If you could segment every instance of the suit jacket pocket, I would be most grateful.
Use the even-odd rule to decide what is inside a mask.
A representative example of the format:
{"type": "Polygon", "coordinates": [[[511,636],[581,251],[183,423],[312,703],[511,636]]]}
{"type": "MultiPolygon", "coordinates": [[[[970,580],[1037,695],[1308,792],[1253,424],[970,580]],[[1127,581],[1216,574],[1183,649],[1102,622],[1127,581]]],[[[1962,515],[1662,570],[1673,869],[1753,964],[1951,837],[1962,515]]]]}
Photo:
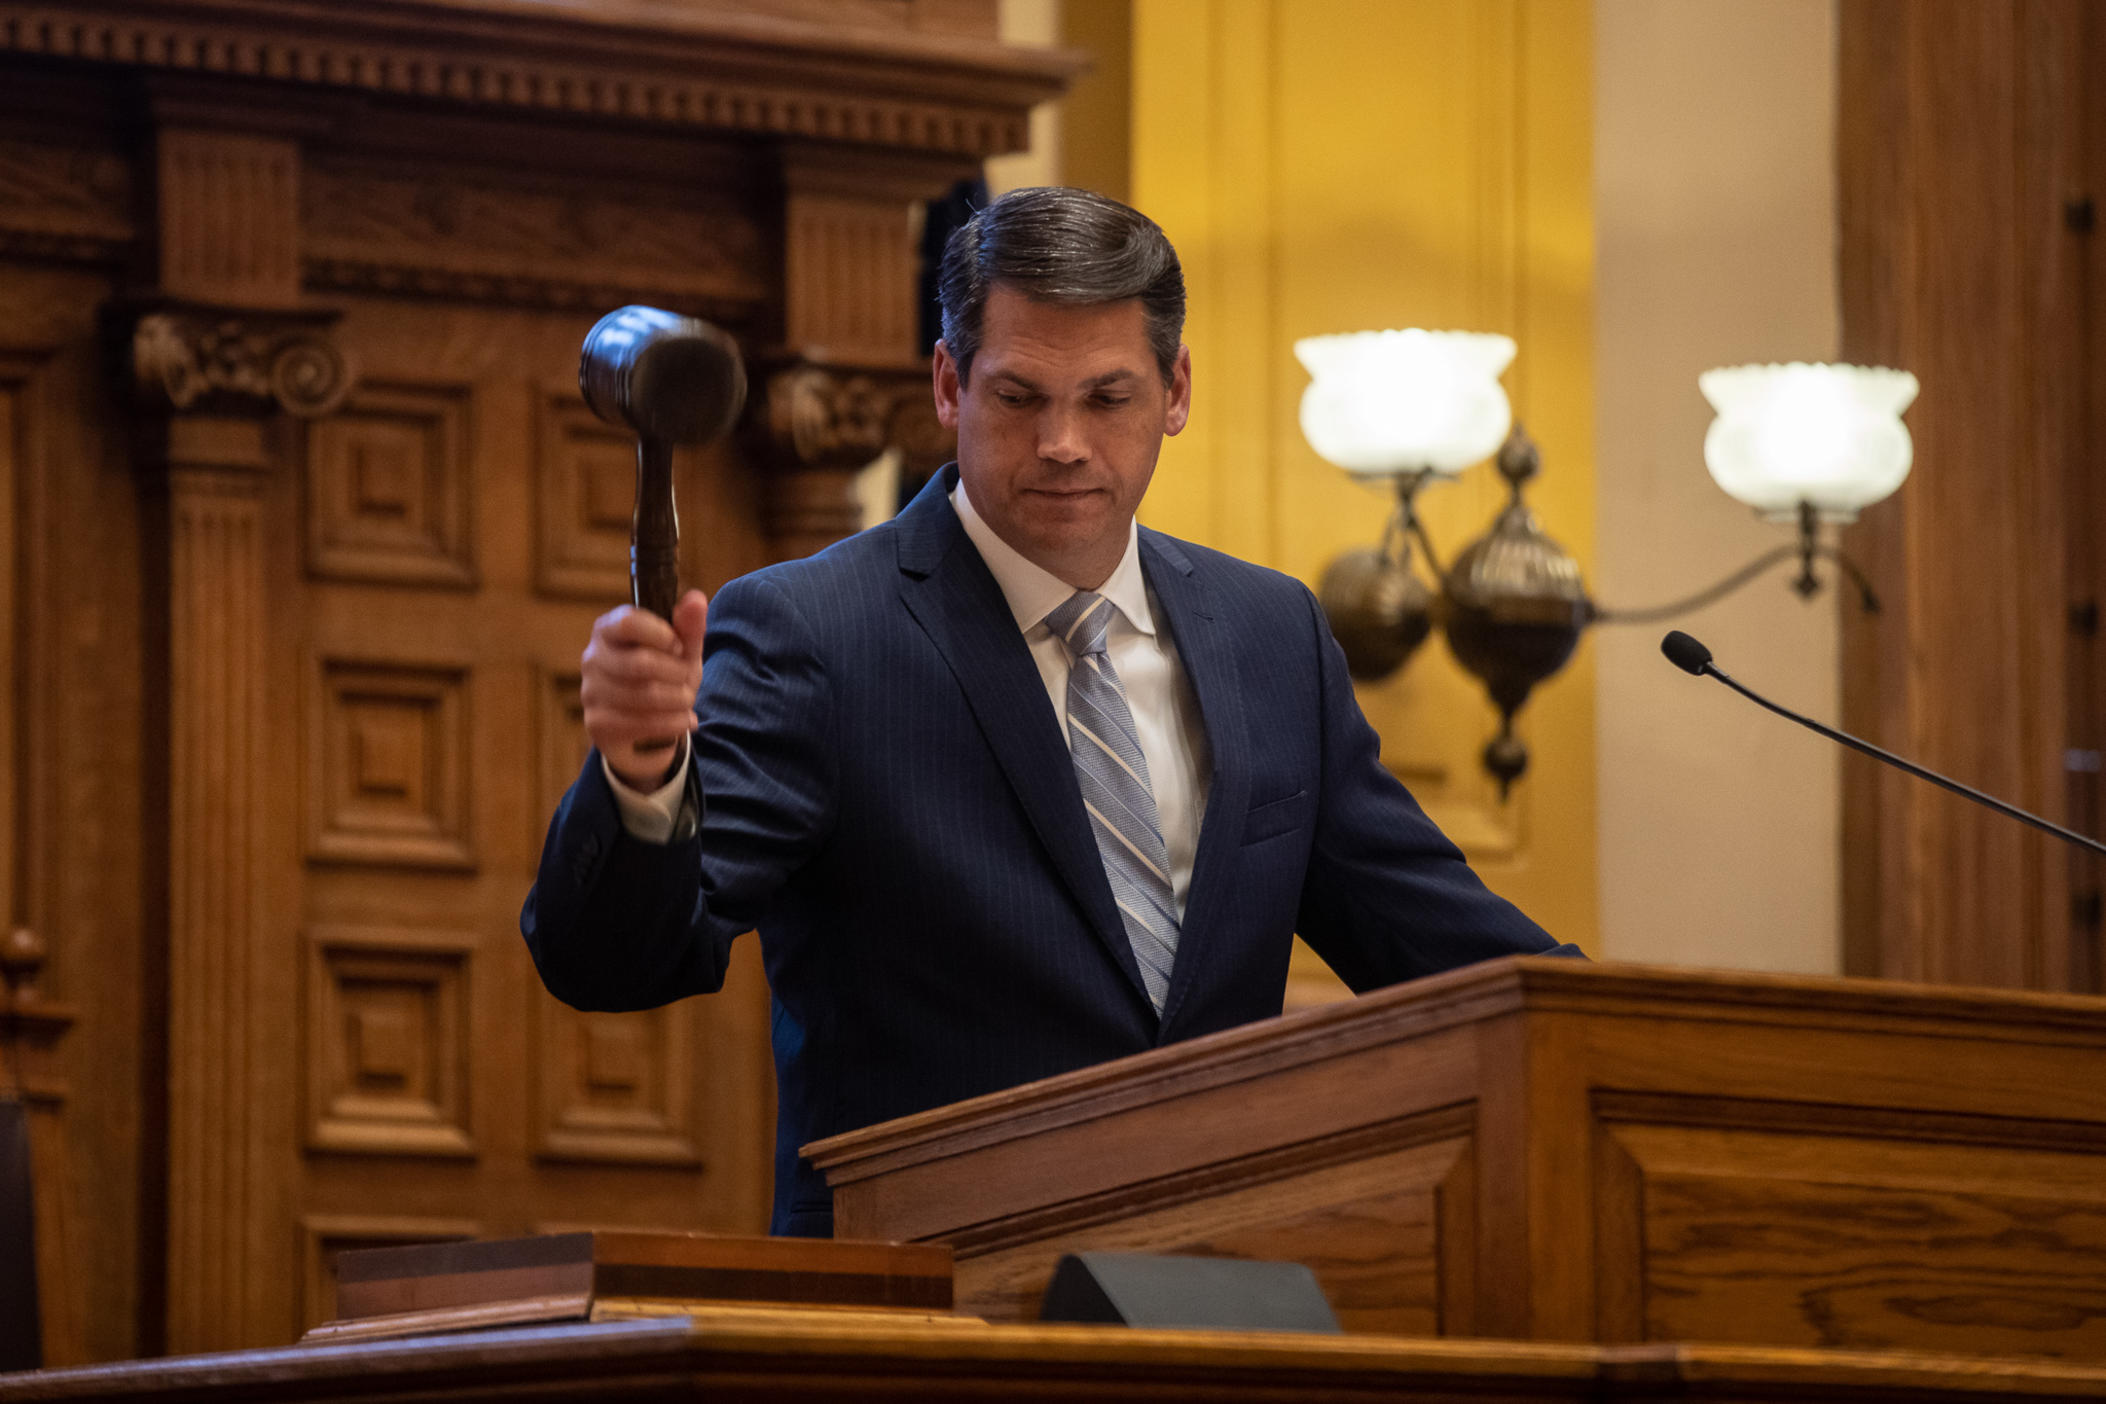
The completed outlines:
{"type": "Polygon", "coordinates": [[[1247,846],[1303,826],[1307,821],[1311,808],[1311,796],[1305,789],[1283,798],[1253,807],[1246,813],[1240,844],[1247,846]]]}

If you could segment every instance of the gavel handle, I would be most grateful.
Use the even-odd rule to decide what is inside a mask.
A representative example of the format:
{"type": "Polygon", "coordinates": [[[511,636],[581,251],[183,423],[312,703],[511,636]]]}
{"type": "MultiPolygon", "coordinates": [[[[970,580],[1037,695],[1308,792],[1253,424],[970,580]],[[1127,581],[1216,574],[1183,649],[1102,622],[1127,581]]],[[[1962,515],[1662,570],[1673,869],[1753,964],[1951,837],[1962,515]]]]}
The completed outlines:
{"type": "MultiPolygon", "coordinates": [[[[677,563],[679,531],[672,470],[672,445],[647,437],[638,439],[638,466],[635,507],[632,522],[631,567],[632,603],[670,622],[679,596],[677,563]]],[[[675,737],[638,743],[635,750],[646,753],[672,749],[675,737]]]]}

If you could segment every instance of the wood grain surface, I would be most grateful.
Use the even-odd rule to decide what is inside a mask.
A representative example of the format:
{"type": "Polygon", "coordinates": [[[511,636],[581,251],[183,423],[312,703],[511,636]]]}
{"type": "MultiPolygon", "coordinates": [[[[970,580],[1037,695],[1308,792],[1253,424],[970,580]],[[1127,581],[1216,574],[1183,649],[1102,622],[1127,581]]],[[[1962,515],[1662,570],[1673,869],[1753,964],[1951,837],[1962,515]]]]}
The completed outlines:
{"type": "MultiPolygon", "coordinates": [[[[0,4],[0,661],[0,918],[48,940],[47,1001],[77,1013],[38,1095],[58,1161],[39,1193],[94,1205],[46,1235],[71,1269],[43,1316],[50,1362],[286,1342],[334,1315],[332,1258],[344,1249],[580,1228],[759,1231],[768,1219],[772,1105],[765,986],[746,942],[719,997],[646,1013],[580,1013],[544,995],[517,936],[517,916],[552,808],[585,759],[575,672],[593,617],[625,599],[635,449],[591,421],[575,390],[580,340],[601,312],[635,299],[709,317],[786,368],[857,358],[856,375],[927,385],[913,320],[913,209],[1024,136],[1030,106],[1058,92],[1076,57],[996,43],[993,0],[746,0],[713,6],[252,0],[0,4]]],[[[683,580],[707,588],[860,527],[852,471],[886,448],[889,418],[857,461],[816,464],[768,432],[769,406],[757,396],[754,431],[675,458],[683,580]]]]}
{"type": "Polygon", "coordinates": [[[1633,1400],[1937,1402],[2087,1399],[2106,1393],[2106,1370],[2048,1362],[1915,1354],[1666,1345],[1611,1347],[1489,1341],[1025,1326],[725,1310],[661,1320],[489,1331],[422,1340],[250,1352],[0,1377],[0,1401],[216,1401],[342,1399],[449,1401],[658,1399],[692,1397],[804,1400],[1107,1399],[1301,1401],[1399,1398],[1525,1404],[1633,1400]]]}
{"type": "Polygon", "coordinates": [[[961,1309],[1003,1320],[1030,1320],[1060,1253],[1086,1248],[1290,1259],[1311,1267],[1349,1330],[1623,1343],[1701,1340],[1786,1346],[1885,1347],[2106,1359],[2106,1003],[2094,998],[1521,959],[1497,962],[1008,1091],[808,1146],[835,1186],[837,1220],[848,1232],[952,1244],[961,1309]]]}

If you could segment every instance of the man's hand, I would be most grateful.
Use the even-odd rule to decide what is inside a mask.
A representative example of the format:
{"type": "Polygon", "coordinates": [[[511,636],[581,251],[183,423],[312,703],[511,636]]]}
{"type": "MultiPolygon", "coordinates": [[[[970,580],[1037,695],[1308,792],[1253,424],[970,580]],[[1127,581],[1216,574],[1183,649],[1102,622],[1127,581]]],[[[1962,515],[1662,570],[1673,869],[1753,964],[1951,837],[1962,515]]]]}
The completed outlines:
{"type": "Polygon", "coordinates": [[[597,619],[581,661],[584,730],[618,777],[634,789],[647,792],[660,788],[670,777],[672,765],[686,754],[684,746],[666,750],[662,743],[686,736],[698,723],[693,708],[702,675],[707,602],[701,591],[689,590],[677,603],[671,624],[644,610],[625,605],[597,619]],[[654,742],[661,743],[655,750],[638,750],[654,742]]]}

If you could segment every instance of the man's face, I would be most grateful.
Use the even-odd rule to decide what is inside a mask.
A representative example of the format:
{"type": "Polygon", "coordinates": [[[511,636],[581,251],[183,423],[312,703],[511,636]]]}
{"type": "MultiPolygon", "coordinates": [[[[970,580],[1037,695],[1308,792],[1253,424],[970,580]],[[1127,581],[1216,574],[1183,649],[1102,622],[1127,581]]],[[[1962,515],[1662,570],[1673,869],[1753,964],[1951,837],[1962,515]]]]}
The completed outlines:
{"type": "Polygon", "coordinates": [[[1180,432],[1189,414],[1190,355],[1181,347],[1170,384],[1165,386],[1146,335],[1143,305],[1138,299],[1082,307],[1042,303],[997,283],[985,303],[980,347],[964,385],[944,344],[935,347],[935,399],[940,420],[957,433],[960,474],[973,506],[999,536],[1021,554],[1078,589],[1101,586],[1124,554],[1131,522],[1154,471],[1163,436],[1180,432]]]}

